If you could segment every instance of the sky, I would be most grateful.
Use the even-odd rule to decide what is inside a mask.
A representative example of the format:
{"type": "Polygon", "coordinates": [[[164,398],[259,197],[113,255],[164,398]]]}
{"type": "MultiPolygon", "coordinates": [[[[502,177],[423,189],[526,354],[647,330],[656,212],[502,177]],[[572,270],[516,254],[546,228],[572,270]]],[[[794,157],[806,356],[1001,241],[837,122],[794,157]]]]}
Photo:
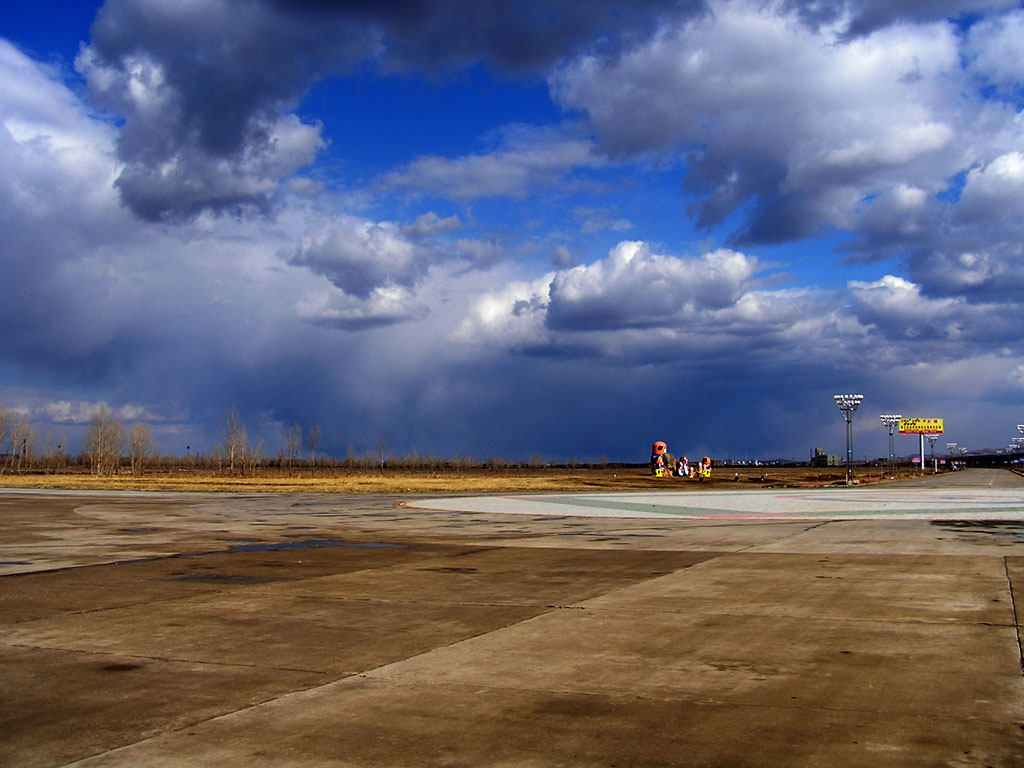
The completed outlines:
{"type": "MultiPolygon", "coordinates": [[[[288,426],[322,427],[322,451],[450,456],[645,461],[652,441],[665,440],[673,453],[737,459],[807,458],[815,447],[845,453],[845,424],[832,395],[854,391],[865,396],[854,421],[855,457],[885,456],[889,439],[879,414],[945,419],[945,441],[971,448],[1005,448],[1024,417],[1024,9],[1017,0],[682,0],[506,1],[79,0],[14,4],[0,19],[0,401],[46,436],[75,444],[99,406],[150,426],[163,453],[213,452],[233,408],[268,455],[277,452],[288,426]]],[[[916,438],[897,437],[897,453],[912,454],[916,438]]]]}

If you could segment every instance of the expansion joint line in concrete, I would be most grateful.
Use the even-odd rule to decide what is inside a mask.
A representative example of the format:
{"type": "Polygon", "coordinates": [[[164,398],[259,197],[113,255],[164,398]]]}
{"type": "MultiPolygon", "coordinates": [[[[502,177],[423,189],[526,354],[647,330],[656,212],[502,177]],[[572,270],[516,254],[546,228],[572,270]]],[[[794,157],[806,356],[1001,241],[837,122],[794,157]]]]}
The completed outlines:
{"type": "MultiPolygon", "coordinates": [[[[772,545],[791,538],[805,534],[817,528],[822,527],[837,522],[845,522],[841,520],[826,520],[811,525],[803,526],[800,530],[777,537],[771,541],[772,545]]],[[[766,542],[759,542],[734,550],[730,554],[739,554],[758,547],[764,546],[766,542]]]]}
{"type": "Polygon", "coordinates": [[[1022,648],[1020,623],[1018,618],[1012,580],[1010,576],[1008,564],[1008,559],[1004,556],[1004,570],[1006,575],[1010,598],[1012,612],[1016,632],[1019,664],[1022,675],[1024,675],[1024,648],[1022,648]]]}
{"type": "Polygon", "coordinates": [[[608,608],[597,606],[567,605],[554,608],[584,610],[594,614],[649,616],[661,615],[665,616],[676,615],[712,617],[722,617],[738,619],[779,619],[800,621],[810,619],[821,619],[837,624],[861,625],[865,624],[903,626],[979,627],[1010,628],[1016,624],[981,621],[955,621],[912,618],[889,619],[868,617],[812,616],[797,613],[714,611],[703,611],[688,609],[662,608],[642,608],[620,607],[608,608]]]}

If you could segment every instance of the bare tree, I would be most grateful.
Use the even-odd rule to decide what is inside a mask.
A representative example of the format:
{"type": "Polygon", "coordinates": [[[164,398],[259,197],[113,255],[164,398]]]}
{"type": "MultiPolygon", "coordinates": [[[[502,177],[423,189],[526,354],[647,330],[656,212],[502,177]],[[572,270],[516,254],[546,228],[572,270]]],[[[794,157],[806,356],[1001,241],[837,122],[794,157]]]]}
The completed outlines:
{"type": "Polygon", "coordinates": [[[380,469],[383,473],[385,466],[385,458],[387,446],[387,437],[381,436],[378,440],[379,463],[380,469]]]}
{"type": "Polygon", "coordinates": [[[107,475],[115,473],[119,469],[121,453],[124,443],[124,432],[121,419],[101,404],[89,423],[83,443],[83,451],[89,456],[92,473],[100,475],[107,475]]]}
{"type": "Polygon", "coordinates": [[[65,442],[65,435],[63,430],[59,430],[55,439],[52,431],[48,430],[44,441],[39,449],[38,456],[42,461],[42,466],[45,473],[59,473],[66,467],[68,458],[65,442]],[[56,438],[56,446],[54,443],[56,438]]]}
{"type": "Polygon", "coordinates": [[[133,475],[142,475],[145,470],[145,465],[155,452],[155,445],[153,440],[151,428],[147,425],[142,423],[135,423],[132,428],[129,439],[130,449],[131,468],[133,475]]]}
{"type": "Polygon", "coordinates": [[[257,434],[255,441],[249,443],[244,453],[244,457],[247,469],[252,476],[256,476],[256,471],[261,461],[263,446],[263,439],[257,434]]]}
{"type": "Polygon", "coordinates": [[[15,455],[16,471],[20,473],[29,467],[35,446],[36,434],[35,430],[25,418],[21,418],[12,426],[10,439],[11,453],[15,455]]]}
{"type": "Polygon", "coordinates": [[[248,440],[246,428],[242,422],[236,409],[232,408],[231,412],[227,419],[222,426],[222,433],[225,451],[228,461],[228,469],[231,474],[235,473],[236,463],[242,464],[248,445],[248,440]]]}
{"type": "Polygon", "coordinates": [[[39,455],[42,461],[43,469],[45,474],[49,474],[53,470],[53,466],[55,462],[55,453],[53,445],[53,437],[51,432],[47,430],[45,440],[40,448],[39,455]]]}
{"type": "Polygon", "coordinates": [[[8,451],[12,417],[9,411],[0,402],[0,455],[0,475],[8,468],[13,451],[8,451]]]}
{"type": "Polygon", "coordinates": [[[59,473],[66,470],[70,456],[68,450],[66,434],[63,429],[59,429],[57,435],[57,444],[55,457],[56,459],[55,471],[59,473]]]}
{"type": "Polygon", "coordinates": [[[320,425],[315,425],[307,430],[306,442],[309,453],[309,459],[311,467],[311,473],[315,473],[316,453],[321,441],[322,433],[320,425]]]}
{"type": "Polygon", "coordinates": [[[292,473],[294,466],[298,459],[302,448],[303,439],[301,426],[296,424],[285,429],[285,458],[289,474],[292,473]]]}

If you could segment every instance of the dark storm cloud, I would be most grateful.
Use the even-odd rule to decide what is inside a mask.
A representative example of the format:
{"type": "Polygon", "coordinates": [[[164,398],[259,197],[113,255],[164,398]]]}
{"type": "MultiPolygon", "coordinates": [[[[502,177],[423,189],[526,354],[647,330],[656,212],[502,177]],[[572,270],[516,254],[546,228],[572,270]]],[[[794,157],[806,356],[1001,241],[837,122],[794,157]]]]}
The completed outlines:
{"type": "MultiPolygon", "coordinates": [[[[229,156],[248,142],[252,119],[273,119],[283,106],[290,105],[312,79],[331,69],[348,67],[370,53],[374,41],[361,29],[342,26],[324,28],[294,20],[258,2],[161,3],[150,0],[110,0],[100,10],[92,28],[91,50],[98,64],[115,68],[113,73],[131,77],[131,64],[141,67],[147,61],[156,65],[149,83],[142,75],[134,83],[141,87],[165,87],[176,97],[173,105],[181,113],[165,116],[200,149],[218,156],[229,156]]],[[[160,141],[129,133],[120,142],[127,156],[145,160],[165,154],[160,141]]]]}
{"type": "Polygon", "coordinates": [[[950,18],[958,18],[971,14],[1011,9],[1017,6],[1017,0],[901,0],[897,2],[893,0],[788,0],[786,6],[796,10],[804,22],[814,27],[841,22],[845,24],[845,34],[849,37],[861,36],[893,24],[911,22],[925,22],[950,18]]]}
{"type": "Polygon", "coordinates": [[[310,0],[269,0],[268,5],[301,22],[327,27],[342,26],[374,30],[384,45],[383,61],[391,67],[432,69],[461,65],[482,60],[502,70],[524,71],[544,68],[602,35],[604,46],[614,49],[625,39],[648,33],[664,18],[697,13],[704,9],[703,0],[600,0],[584,3],[544,0],[501,0],[481,3],[476,0],[368,0],[325,2],[310,0]]]}
{"type": "Polygon", "coordinates": [[[527,357],[548,358],[562,360],[583,360],[590,359],[599,360],[604,357],[603,351],[598,346],[574,345],[562,343],[546,342],[547,343],[528,344],[512,348],[511,353],[527,357]]]}
{"type": "Polygon", "coordinates": [[[311,162],[322,145],[318,127],[301,123],[287,112],[312,80],[333,68],[347,67],[369,53],[373,41],[351,29],[322,30],[290,21],[258,3],[225,3],[188,4],[111,0],[100,11],[92,29],[92,43],[77,59],[96,103],[124,117],[117,151],[125,166],[117,183],[125,203],[145,219],[187,217],[204,208],[220,209],[249,205],[262,207],[278,179],[311,162]]]}
{"type": "Polygon", "coordinates": [[[150,220],[186,218],[204,209],[264,208],[278,180],[311,163],[322,146],[319,125],[302,123],[290,114],[312,83],[332,74],[345,74],[362,61],[387,70],[420,69],[436,73],[481,60],[498,69],[524,71],[548,66],[601,34],[612,43],[650,31],[661,17],[692,13],[700,7],[698,0],[551,4],[537,0],[479,3],[471,0],[319,3],[278,0],[224,0],[185,4],[155,0],[107,0],[92,26],[92,40],[77,62],[97,103],[125,118],[117,150],[125,166],[117,183],[125,203],[138,215],[150,220]]]}

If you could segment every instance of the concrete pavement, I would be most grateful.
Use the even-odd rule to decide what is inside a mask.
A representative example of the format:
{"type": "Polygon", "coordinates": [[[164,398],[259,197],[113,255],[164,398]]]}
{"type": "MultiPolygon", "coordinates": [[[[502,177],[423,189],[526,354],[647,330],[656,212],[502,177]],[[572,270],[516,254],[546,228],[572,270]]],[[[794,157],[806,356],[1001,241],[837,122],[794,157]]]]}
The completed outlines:
{"type": "Polygon", "coordinates": [[[1008,473],[978,470],[915,488],[902,484],[880,499],[878,489],[734,494],[728,492],[648,499],[624,494],[518,501],[532,512],[480,509],[478,502],[386,497],[129,495],[0,493],[0,766],[170,766],[609,766],[1016,766],[1024,764],[1024,691],[1017,619],[1024,582],[1024,481],[1008,473]]]}

